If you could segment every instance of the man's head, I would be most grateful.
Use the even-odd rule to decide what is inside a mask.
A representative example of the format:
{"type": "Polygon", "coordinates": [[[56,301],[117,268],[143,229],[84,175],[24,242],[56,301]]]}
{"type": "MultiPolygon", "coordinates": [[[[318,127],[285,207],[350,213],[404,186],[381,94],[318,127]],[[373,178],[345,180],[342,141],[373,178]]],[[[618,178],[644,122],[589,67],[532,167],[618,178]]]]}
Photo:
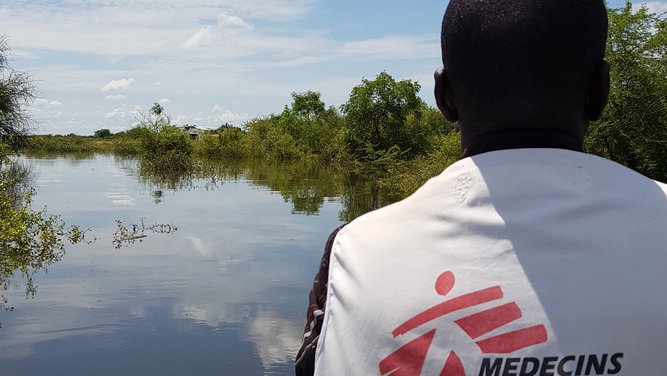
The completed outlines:
{"type": "Polygon", "coordinates": [[[442,25],[442,49],[444,69],[436,72],[436,99],[441,110],[450,121],[458,121],[464,137],[503,129],[518,128],[548,129],[573,133],[573,137],[582,137],[587,122],[600,117],[608,95],[608,64],[603,60],[607,33],[607,16],[603,0],[450,0],[442,25]]]}

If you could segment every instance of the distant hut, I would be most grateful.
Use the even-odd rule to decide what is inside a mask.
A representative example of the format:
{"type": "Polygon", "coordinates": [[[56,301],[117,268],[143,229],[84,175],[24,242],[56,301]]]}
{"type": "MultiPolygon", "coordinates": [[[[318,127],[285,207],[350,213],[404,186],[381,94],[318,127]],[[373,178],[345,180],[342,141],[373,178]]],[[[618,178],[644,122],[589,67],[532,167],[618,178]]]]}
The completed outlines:
{"type": "Polygon", "coordinates": [[[202,129],[194,125],[186,125],[181,128],[186,132],[187,132],[191,140],[199,140],[204,132],[204,129],[202,129]]]}

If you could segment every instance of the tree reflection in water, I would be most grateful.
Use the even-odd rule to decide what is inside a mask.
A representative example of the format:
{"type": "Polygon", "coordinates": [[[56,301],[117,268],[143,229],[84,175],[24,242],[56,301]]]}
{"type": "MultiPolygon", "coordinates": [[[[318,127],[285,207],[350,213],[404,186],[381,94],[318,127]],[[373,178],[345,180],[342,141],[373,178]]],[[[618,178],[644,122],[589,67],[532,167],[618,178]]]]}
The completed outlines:
{"type": "MultiPolygon", "coordinates": [[[[65,231],[65,223],[59,216],[47,214],[46,208],[37,211],[32,208],[32,198],[35,194],[34,185],[34,175],[29,165],[6,159],[0,163],[0,288],[5,292],[11,287],[19,284],[14,278],[20,276],[25,286],[25,298],[34,297],[37,290],[37,284],[33,281],[36,273],[59,261],[65,253],[65,241],[73,244],[86,241],[85,236],[87,231],[73,225],[69,231],[65,231]]],[[[5,294],[0,294],[0,309],[13,310],[5,294]]]]}
{"type": "Polygon", "coordinates": [[[159,204],[165,200],[165,191],[173,191],[199,189],[216,189],[226,181],[246,181],[257,187],[266,188],[279,193],[285,201],[292,204],[292,214],[317,215],[325,202],[341,201],[342,208],[339,214],[339,220],[350,221],[361,215],[397,201],[400,197],[391,194],[377,184],[376,173],[370,174],[364,171],[347,171],[341,168],[333,168],[314,161],[273,162],[261,160],[213,160],[193,159],[188,168],[168,169],[157,169],[143,160],[116,158],[117,163],[134,175],[146,190],[150,191],[155,203],[159,204]]]}

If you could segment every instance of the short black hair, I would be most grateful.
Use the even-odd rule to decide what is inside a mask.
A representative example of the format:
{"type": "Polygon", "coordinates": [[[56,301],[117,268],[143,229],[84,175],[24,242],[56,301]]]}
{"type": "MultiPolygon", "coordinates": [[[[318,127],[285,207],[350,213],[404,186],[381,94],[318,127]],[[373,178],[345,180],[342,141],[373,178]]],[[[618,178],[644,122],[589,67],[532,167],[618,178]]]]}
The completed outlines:
{"type": "Polygon", "coordinates": [[[458,101],[474,101],[480,105],[500,99],[518,100],[539,96],[558,99],[569,96],[585,95],[592,74],[604,57],[608,27],[607,15],[604,0],[450,0],[443,22],[441,38],[443,62],[458,101]]]}

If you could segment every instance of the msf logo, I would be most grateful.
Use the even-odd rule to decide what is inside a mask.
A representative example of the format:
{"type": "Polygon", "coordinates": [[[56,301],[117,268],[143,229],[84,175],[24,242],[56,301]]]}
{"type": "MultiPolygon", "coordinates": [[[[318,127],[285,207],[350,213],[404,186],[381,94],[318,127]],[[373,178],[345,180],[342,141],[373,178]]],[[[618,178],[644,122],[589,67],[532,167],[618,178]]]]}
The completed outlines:
{"type": "MultiPolygon", "coordinates": [[[[512,302],[481,311],[459,319],[454,322],[476,343],[482,354],[509,354],[525,348],[546,342],[548,338],[547,331],[544,325],[537,325],[503,333],[484,339],[479,338],[522,317],[522,312],[516,303],[512,302]]],[[[394,338],[398,337],[448,314],[504,298],[504,294],[501,286],[494,286],[449,299],[426,310],[409,319],[395,328],[392,332],[394,338]]],[[[433,329],[404,345],[382,360],[379,364],[380,375],[403,376],[419,376],[436,333],[436,329],[433,329]]],[[[439,376],[465,376],[464,366],[455,351],[451,351],[445,361],[439,376]]],[[[436,280],[435,289],[440,296],[447,296],[455,284],[455,275],[448,271],[441,274],[436,280]]]]}

